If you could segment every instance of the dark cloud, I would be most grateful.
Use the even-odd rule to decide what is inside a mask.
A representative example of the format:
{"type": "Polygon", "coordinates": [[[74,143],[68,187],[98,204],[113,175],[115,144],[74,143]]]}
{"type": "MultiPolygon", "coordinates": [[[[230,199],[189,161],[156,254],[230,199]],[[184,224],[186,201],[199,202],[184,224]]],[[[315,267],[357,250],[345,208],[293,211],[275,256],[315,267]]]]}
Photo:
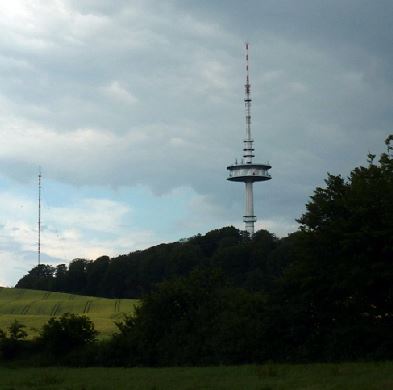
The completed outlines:
{"type": "Polygon", "coordinates": [[[189,187],[204,197],[200,203],[229,211],[231,220],[242,214],[242,193],[225,180],[225,167],[241,154],[244,122],[242,100],[244,77],[243,41],[251,41],[251,67],[253,102],[252,114],[257,161],[269,160],[272,164],[273,181],[256,187],[257,214],[270,219],[285,218],[290,222],[298,216],[313,188],[322,183],[327,171],[347,174],[354,165],[364,161],[368,150],[379,151],[392,120],[392,34],[390,24],[393,8],[392,2],[338,1],[255,1],[242,2],[234,1],[131,2],[81,1],[64,2],[64,8],[48,7],[42,2],[35,14],[24,2],[20,2],[29,11],[15,18],[15,23],[4,17],[0,21],[7,37],[0,40],[1,95],[4,103],[1,115],[1,131],[6,142],[0,149],[1,173],[22,180],[30,176],[38,163],[44,166],[50,178],[76,185],[146,186],[158,195],[179,187],[189,187]],[[35,27],[25,24],[28,20],[35,20],[35,27]]]}

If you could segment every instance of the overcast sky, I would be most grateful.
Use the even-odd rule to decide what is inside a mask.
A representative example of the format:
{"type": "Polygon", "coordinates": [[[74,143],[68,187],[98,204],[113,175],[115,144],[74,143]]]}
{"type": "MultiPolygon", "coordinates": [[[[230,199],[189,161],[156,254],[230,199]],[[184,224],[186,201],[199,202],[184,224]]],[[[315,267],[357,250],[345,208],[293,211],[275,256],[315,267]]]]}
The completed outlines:
{"type": "Polygon", "coordinates": [[[255,162],[271,162],[272,181],[255,184],[255,209],[259,226],[281,236],[298,229],[296,222],[315,187],[322,184],[327,172],[346,175],[357,165],[364,164],[369,151],[381,153],[385,136],[393,131],[393,26],[393,1],[331,0],[190,1],[74,0],[1,0],[0,8],[0,285],[11,286],[37,262],[37,173],[40,165],[43,173],[42,206],[42,261],[51,264],[65,263],[78,256],[92,259],[105,254],[114,256],[229,225],[242,228],[244,184],[226,182],[226,166],[241,156],[244,133],[244,42],[249,40],[252,98],[252,129],[256,152],[255,162]]]}

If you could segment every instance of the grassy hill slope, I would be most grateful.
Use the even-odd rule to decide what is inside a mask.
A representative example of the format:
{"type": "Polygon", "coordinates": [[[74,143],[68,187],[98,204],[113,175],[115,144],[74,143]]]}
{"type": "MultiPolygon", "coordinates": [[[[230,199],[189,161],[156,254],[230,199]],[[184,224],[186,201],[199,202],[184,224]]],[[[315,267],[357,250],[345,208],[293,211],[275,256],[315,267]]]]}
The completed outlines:
{"type": "Polygon", "coordinates": [[[0,329],[5,329],[15,319],[27,326],[27,331],[30,337],[36,336],[43,324],[47,322],[51,316],[58,316],[66,312],[87,315],[94,323],[101,336],[106,336],[111,334],[116,328],[113,322],[122,318],[123,313],[130,313],[134,311],[134,307],[138,300],[128,299],[110,299],[87,296],[81,296],[65,293],[50,292],[34,290],[11,288],[0,288],[0,329]]]}

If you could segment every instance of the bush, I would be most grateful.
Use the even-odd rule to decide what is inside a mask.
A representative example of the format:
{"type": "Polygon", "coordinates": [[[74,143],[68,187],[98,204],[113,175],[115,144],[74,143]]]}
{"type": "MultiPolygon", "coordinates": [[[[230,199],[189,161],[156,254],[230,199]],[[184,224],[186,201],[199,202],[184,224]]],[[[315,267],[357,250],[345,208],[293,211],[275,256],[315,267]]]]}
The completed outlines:
{"type": "Polygon", "coordinates": [[[94,341],[98,333],[94,328],[94,324],[87,316],[64,313],[61,317],[57,318],[52,317],[43,327],[38,341],[44,348],[47,352],[54,354],[67,353],[72,350],[85,346],[85,345],[94,341]]]}
{"type": "Polygon", "coordinates": [[[122,323],[118,324],[120,332],[112,341],[112,350],[117,352],[116,360],[127,359],[124,364],[163,365],[181,365],[232,364],[249,362],[259,360],[263,347],[260,337],[265,298],[258,294],[252,294],[244,290],[230,287],[226,284],[219,272],[209,269],[192,271],[189,276],[162,283],[157,290],[144,298],[141,305],[136,311],[135,315],[126,317],[122,323]]]}
{"type": "Polygon", "coordinates": [[[0,329],[0,354],[2,358],[7,360],[12,359],[19,353],[22,349],[23,342],[27,335],[26,331],[24,330],[25,326],[16,320],[7,328],[7,332],[0,329]]]}

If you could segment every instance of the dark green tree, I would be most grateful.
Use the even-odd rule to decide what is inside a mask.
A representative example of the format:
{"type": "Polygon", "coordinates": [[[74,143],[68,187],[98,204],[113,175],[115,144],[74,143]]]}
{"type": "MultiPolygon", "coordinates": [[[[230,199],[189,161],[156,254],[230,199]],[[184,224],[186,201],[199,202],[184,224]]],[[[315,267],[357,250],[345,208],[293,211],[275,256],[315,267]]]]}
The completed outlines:
{"type": "Polygon", "coordinates": [[[15,358],[22,349],[23,342],[27,335],[25,328],[26,326],[15,319],[8,327],[6,332],[0,329],[0,355],[5,359],[10,359],[15,358]]]}
{"type": "Polygon", "coordinates": [[[86,289],[87,271],[87,266],[89,261],[85,259],[78,258],[71,261],[68,268],[68,275],[67,275],[69,292],[80,294],[84,294],[86,289]]]}
{"type": "Polygon", "coordinates": [[[66,265],[64,264],[60,264],[56,266],[55,275],[55,279],[54,284],[56,291],[67,291],[68,289],[68,270],[66,265]]]}
{"type": "Polygon", "coordinates": [[[115,338],[115,343],[121,348],[131,364],[166,365],[235,363],[255,361],[262,355],[262,344],[259,336],[264,300],[262,296],[228,286],[220,272],[212,269],[199,269],[192,272],[186,277],[179,278],[160,284],[157,290],[144,297],[134,316],[130,316],[118,325],[120,332],[115,338]]]}
{"type": "MultiPolygon", "coordinates": [[[[386,356],[388,350],[393,348],[392,328],[393,324],[393,166],[391,151],[389,148],[387,153],[383,153],[377,164],[370,157],[368,166],[355,168],[347,179],[329,174],[325,182],[326,186],[317,188],[306,207],[306,211],[299,220],[301,225],[300,232],[296,234],[296,262],[286,269],[281,293],[273,297],[277,307],[281,301],[284,315],[274,312],[269,317],[280,319],[272,323],[273,334],[279,320],[285,331],[277,337],[285,341],[286,345],[298,350],[299,355],[316,356],[324,352],[326,358],[352,358],[368,356],[386,356]]],[[[387,140],[388,149],[392,141],[391,136],[387,140]]]]}
{"type": "Polygon", "coordinates": [[[64,313],[61,317],[57,318],[52,317],[43,327],[38,342],[43,348],[50,353],[56,355],[68,352],[76,348],[82,347],[94,341],[98,333],[94,328],[94,324],[87,316],[64,313]]]}
{"type": "Polygon", "coordinates": [[[25,330],[26,325],[24,325],[15,319],[10,325],[8,328],[9,338],[16,341],[25,339],[27,337],[27,333],[25,330]]]}
{"type": "Polygon", "coordinates": [[[104,292],[101,289],[110,264],[110,258],[107,256],[101,256],[94,261],[87,263],[86,272],[86,284],[85,288],[86,294],[95,296],[100,295],[104,292]]]}
{"type": "Polygon", "coordinates": [[[23,278],[19,280],[15,287],[19,288],[23,288],[43,290],[49,290],[53,289],[54,285],[54,277],[55,269],[53,266],[42,264],[40,264],[29,271],[23,278]]]}

